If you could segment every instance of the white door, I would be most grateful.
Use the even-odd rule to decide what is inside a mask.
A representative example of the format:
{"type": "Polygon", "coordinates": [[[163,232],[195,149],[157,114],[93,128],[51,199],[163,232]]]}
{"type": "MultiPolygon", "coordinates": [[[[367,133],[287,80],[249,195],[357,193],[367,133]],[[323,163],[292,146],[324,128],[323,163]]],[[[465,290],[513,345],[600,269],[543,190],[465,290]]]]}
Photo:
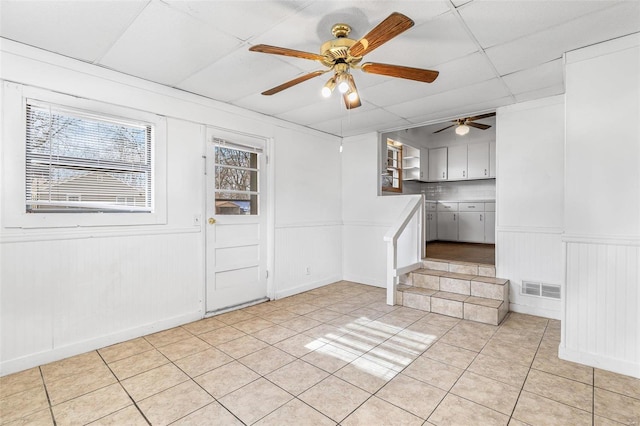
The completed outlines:
{"type": "Polygon", "coordinates": [[[214,129],[207,129],[206,163],[207,161],[206,189],[206,311],[210,313],[265,299],[267,295],[266,240],[266,173],[265,140],[224,132],[214,129]]]}

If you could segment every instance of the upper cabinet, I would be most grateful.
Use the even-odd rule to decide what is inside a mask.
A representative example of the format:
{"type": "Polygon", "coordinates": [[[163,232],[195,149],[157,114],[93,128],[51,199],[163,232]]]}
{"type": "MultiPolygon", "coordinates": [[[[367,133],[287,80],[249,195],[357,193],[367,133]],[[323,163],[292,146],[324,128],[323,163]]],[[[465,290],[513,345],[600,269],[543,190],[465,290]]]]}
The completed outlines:
{"type": "Polygon", "coordinates": [[[456,180],[467,179],[467,162],[468,160],[467,145],[457,145],[448,147],[448,158],[447,162],[448,168],[448,180],[456,180]]]}
{"type": "Polygon", "coordinates": [[[490,165],[489,142],[468,145],[468,179],[481,179],[490,177],[490,165]]]}
{"type": "Polygon", "coordinates": [[[429,181],[439,181],[448,179],[447,174],[447,147],[442,147],[444,148],[429,149],[428,162],[428,171],[429,181]]]}
{"type": "Polygon", "coordinates": [[[429,181],[429,149],[425,148],[420,148],[420,166],[419,181],[429,181]]]}

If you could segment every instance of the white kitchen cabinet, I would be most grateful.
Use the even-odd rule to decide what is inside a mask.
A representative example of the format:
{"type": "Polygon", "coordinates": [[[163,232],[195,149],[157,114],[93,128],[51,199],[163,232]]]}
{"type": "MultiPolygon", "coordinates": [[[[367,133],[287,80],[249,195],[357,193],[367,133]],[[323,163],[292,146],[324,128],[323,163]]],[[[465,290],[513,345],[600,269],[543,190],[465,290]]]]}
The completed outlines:
{"type": "Polygon", "coordinates": [[[495,244],[495,211],[489,212],[491,211],[485,211],[484,230],[484,236],[485,234],[484,242],[488,244],[495,244]]]}
{"type": "Polygon", "coordinates": [[[426,205],[425,215],[426,217],[425,225],[426,231],[426,242],[437,240],[437,218],[436,203],[431,202],[427,202],[426,205]]]}
{"type": "Polygon", "coordinates": [[[437,239],[445,241],[458,241],[458,202],[437,202],[437,213],[436,217],[437,223],[437,239]]]}
{"type": "Polygon", "coordinates": [[[489,142],[477,143],[468,145],[467,153],[468,155],[468,179],[478,179],[489,178],[490,170],[490,152],[489,142]]]}
{"type": "Polygon", "coordinates": [[[496,176],[496,142],[491,142],[489,145],[489,177],[491,178],[495,178],[496,176]]]}
{"type": "Polygon", "coordinates": [[[462,242],[485,242],[485,233],[484,212],[470,212],[459,212],[458,233],[458,240],[462,242]]]}
{"type": "Polygon", "coordinates": [[[468,156],[467,149],[467,145],[457,145],[448,147],[448,158],[447,162],[448,168],[448,180],[456,180],[467,179],[467,162],[468,156]]]}
{"type": "Polygon", "coordinates": [[[438,240],[447,241],[458,241],[458,212],[437,212],[437,236],[438,240]]]}
{"type": "Polygon", "coordinates": [[[429,181],[429,150],[426,148],[420,148],[420,166],[419,181],[429,181]]]}
{"type": "Polygon", "coordinates": [[[428,171],[429,181],[436,181],[447,180],[447,147],[429,149],[428,160],[428,171]]]}

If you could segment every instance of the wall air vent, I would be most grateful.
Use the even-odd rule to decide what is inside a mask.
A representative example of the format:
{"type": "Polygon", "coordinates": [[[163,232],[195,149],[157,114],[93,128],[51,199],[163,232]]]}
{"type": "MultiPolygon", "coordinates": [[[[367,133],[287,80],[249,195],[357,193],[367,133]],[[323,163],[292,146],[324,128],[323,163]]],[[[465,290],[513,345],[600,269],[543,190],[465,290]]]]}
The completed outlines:
{"type": "Polygon", "coordinates": [[[546,284],[537,282],[523,280],[522,282],[521,293],[527,295],[534,296],[557,299],[561,299],[561,289],[559,285],[546,284]]]}

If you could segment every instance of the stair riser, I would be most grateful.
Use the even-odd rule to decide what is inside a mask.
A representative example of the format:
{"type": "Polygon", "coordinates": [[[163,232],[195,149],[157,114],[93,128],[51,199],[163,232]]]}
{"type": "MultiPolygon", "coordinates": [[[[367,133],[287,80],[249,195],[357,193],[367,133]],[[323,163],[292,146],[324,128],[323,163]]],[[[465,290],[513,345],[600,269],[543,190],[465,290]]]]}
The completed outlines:
{"type": "Polygon", "coordinates": [[[397,291],[397,295],[396,300],[399,305],[415,309],[478,322],[487,324],[498,325],[502,322],[508,311],[508,303],[503,302],[497,307],[493,307],[478,305],[461,301],[452,300],[405,291],[397,291]]]}
{"type": "Polygon", "coordinates": [[[470,264],[453,262],[430,260],[423,260],[423,268],[439,271],[462,273],[466,274],[475,275],[486,277],[495,277],[496,275],[495,267],[490,265],[476,264],[470,264]]]}
{"type": "Polygon", "coordinates": [[[412,272],[409,279],[408,283],[413,286],[436,291],[442,291],[469,296],[474,296],[504,301],[508,300],[509,284],[508,280],[505,284],[496,284],[470,280],[464,280],[442,276],[421,274],[412,272]]]}

